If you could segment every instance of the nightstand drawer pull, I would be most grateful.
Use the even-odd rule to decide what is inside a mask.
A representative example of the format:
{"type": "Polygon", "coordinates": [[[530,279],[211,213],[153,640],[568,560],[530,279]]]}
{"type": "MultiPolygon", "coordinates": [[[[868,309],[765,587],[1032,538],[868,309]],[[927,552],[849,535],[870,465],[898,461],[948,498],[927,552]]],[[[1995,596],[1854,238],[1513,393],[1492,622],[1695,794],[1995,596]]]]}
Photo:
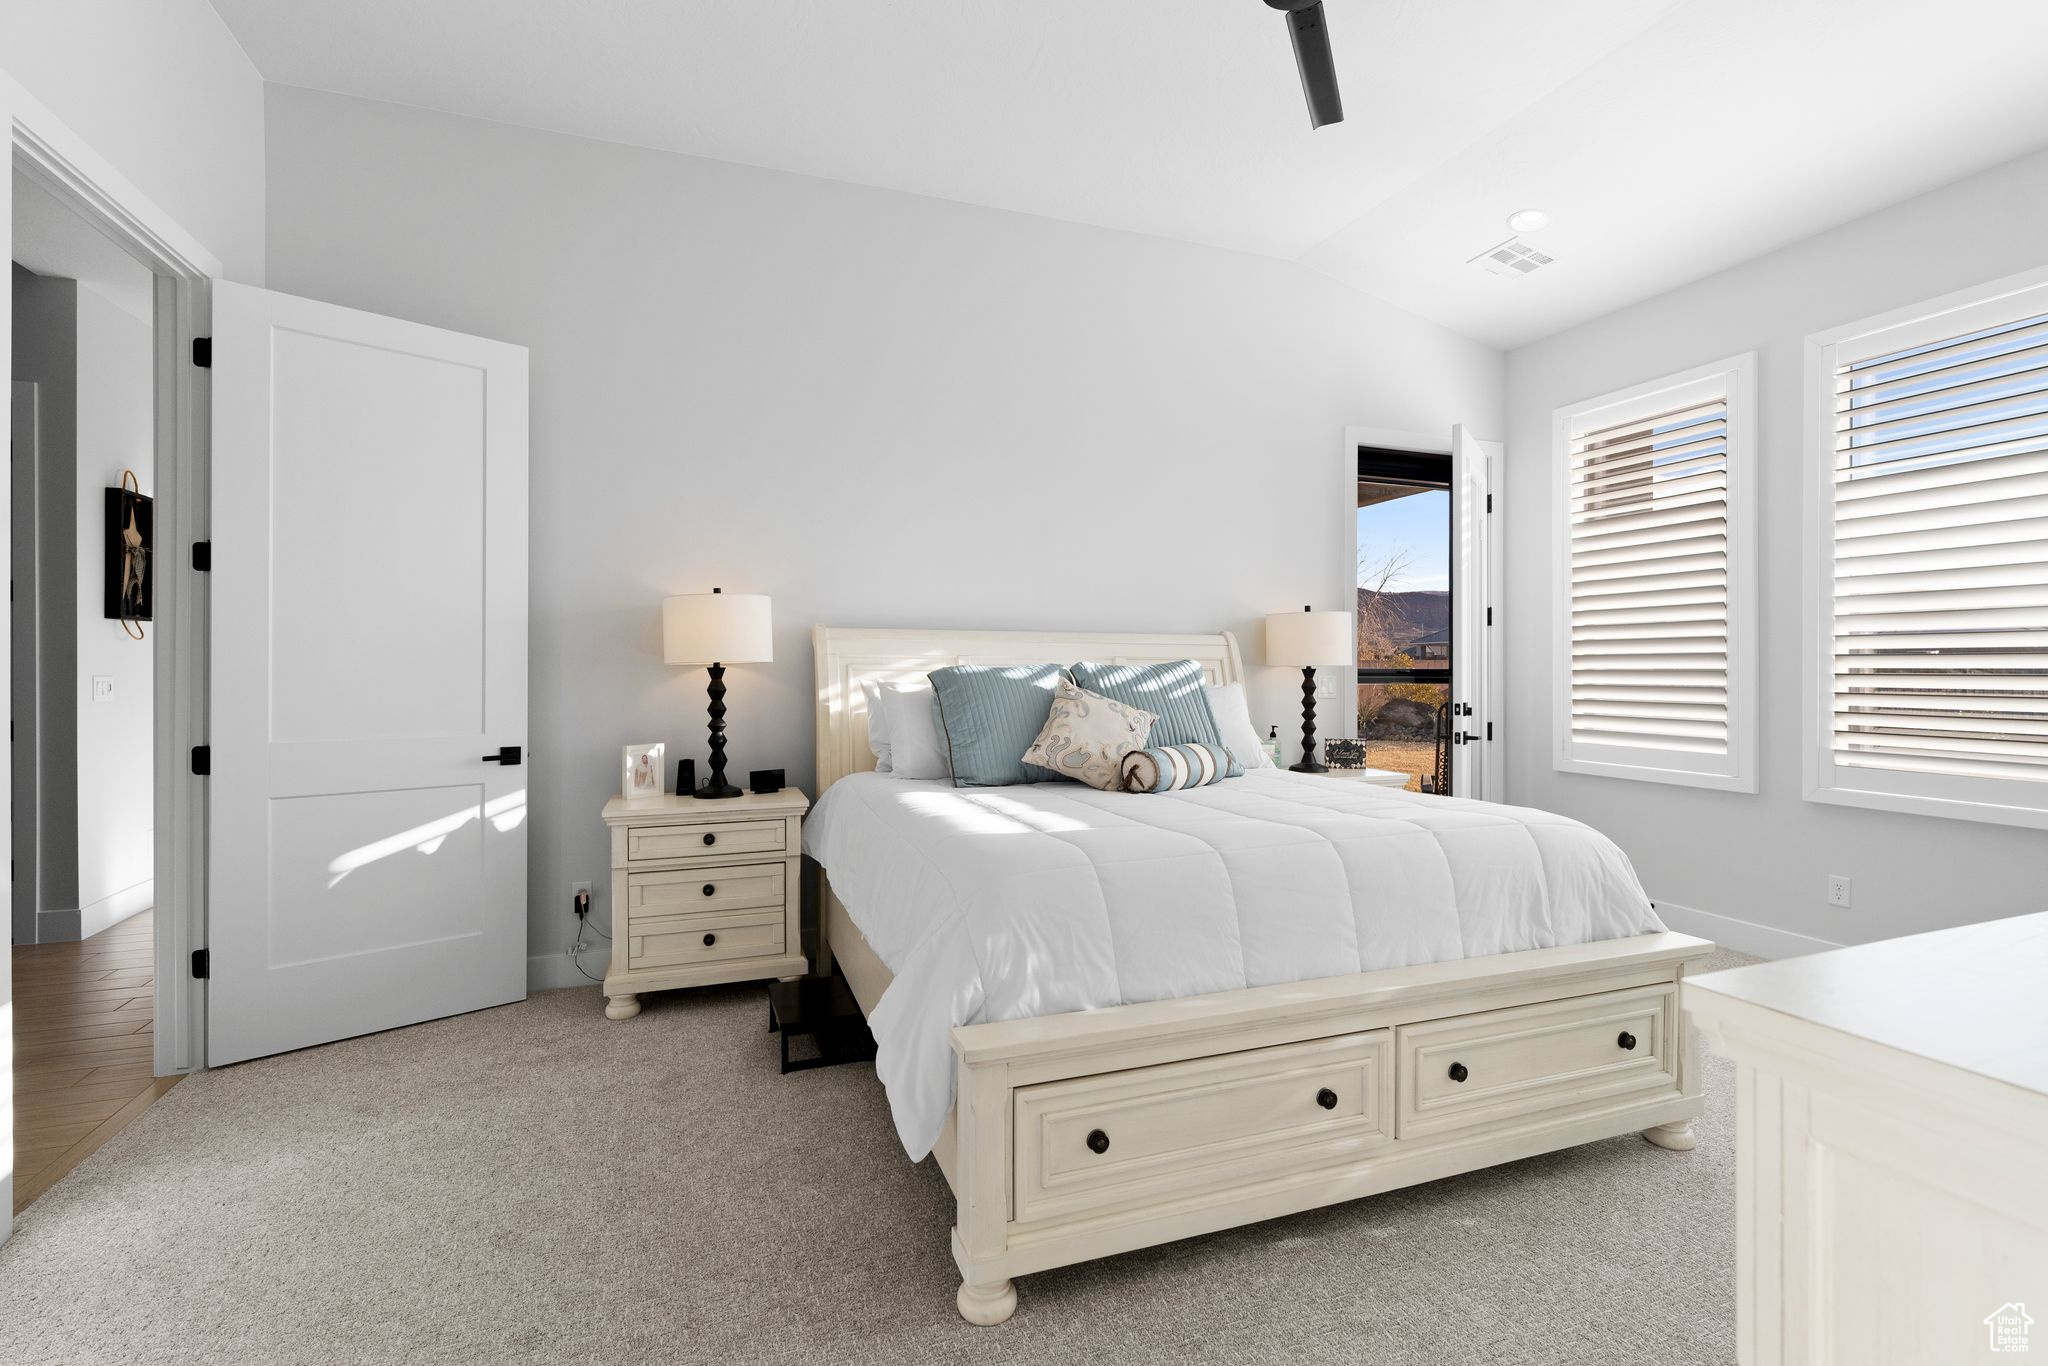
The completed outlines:
{"type": "Polygon", "coordinates": [[[702,895],[707,897],[715,895],[716,888],[714,884],[703,884],[702,891],[702,895]]]}
{"type": "Polygon", "coordinates": [[[1462,1083],[1467,1080],[1469,1073],[1465,1065],[1455,1061],[1449,1065],[1448,1074],[1450,1080],[1457,1083],[1462,1083]]]}
{"type": "Polygon", "coordinates": [[[704,933],[702,943],[708,948],[716,944],[716,933],[704,933]]]}
{"type": "Polygon", "coordinates": [[[707,832],[702,837],[702,843],[706,846],[713,846],[716,842],[716,834],[707,832]]]}
{"type": "Polygon", "coordinates": [[[1337,1106],[1339,1098],[1334,1090],[1326,1087],[1319,1090],[1316,1096],[1316,1103],[1325,1110],[1332,1110],[1337,1106]]]}
{"type": "Polygon", "coordinates": [[[1617,1044],[1621,1049],[1632,1051],[1637,1047],[1637,1040],[1635,1035],[1624,1030],[1617,1038],[1617,1044]]]}
{"type": "Polygon", "coordinates": [[[1097,1154],[1105,1153],[1110,1145],[1109,1137],[1102,1129],[1094,1129],[1087,1135],[1086,1144],[1091,1151],[1097,1154]]]}

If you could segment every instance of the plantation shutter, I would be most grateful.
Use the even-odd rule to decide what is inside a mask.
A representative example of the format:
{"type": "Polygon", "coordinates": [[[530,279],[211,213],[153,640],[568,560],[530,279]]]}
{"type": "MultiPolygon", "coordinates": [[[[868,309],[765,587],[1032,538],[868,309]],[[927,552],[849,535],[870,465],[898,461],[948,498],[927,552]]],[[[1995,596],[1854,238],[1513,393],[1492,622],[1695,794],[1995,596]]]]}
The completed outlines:
{"type": "Polygon", "coordinates": [[[1832,755],[1837,766],[2042,782],[2048,779],[2048,313],[2035,315],[1878,354],[1834,353],[1832,755]]]}
{"type": "Polygon", "coordinates": [[[1729,557],[1728,398],[1725,390],[1621,421],[1569,429],[1568,544],[1569,560],[1569,731],[1574,744],[1723,756],[1729,753],[1729,557]]]}

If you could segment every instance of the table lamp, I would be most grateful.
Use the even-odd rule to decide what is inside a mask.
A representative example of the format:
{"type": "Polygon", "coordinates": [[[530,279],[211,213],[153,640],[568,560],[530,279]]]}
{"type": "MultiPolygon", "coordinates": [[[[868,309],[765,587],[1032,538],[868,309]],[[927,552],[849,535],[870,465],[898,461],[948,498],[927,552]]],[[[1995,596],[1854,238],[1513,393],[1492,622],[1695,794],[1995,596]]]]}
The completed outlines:
{"type": "Polygon", "coordinates": [[[1300,613],[1270,614],[1265,619],[1266,643],[1265,656],[1267,664],[1303,668],[1303,749],[1301,761],[1289,767],[1293,771],[1311,773],[1328,772],[1327,766],[1315,760],[1315,665],[1331,664],[1354,657],[1351,614],[1339,611],[1315,611],[1305,605],[1300,613]]]}
{"type": "Polygon", "coordinates": [[[716,587],[709,593],[665,597],[662,602],[665,663],[687,667],[708,666],[709,759],[707,779],[693,795],[704,800],[741,797],[742,789],[725,781],[725,664],[773,661],[771,599],[764,595],[725,595],[716,587]]]}

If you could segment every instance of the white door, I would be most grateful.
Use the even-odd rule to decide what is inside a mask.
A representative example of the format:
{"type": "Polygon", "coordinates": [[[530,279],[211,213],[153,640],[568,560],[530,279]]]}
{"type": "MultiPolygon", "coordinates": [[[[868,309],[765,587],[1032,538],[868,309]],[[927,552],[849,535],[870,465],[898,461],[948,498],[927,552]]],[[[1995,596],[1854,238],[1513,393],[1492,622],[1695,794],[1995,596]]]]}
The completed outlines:
{"type": "Polygon", "coordinates": [[[1499,443],[1476,440],[1460,425],[1452,430],[1454,561],[1452,569],[1453,600],[1451,793],[1456,796],[1501,801],[1500,745],[1495,739],[1494,621],[1496,558],[1492,529],[1499,524],[1494,511],[1493,491],[1502,448],[1499,443]]]}
{"type": "Polygon", "coordinates": [[[525,989],[525,808],[527,719],[527,352],[522,348],[224,282],[213,293],[211,653],[207,1063],[216,1065],[516,1000],[525,989]]]}

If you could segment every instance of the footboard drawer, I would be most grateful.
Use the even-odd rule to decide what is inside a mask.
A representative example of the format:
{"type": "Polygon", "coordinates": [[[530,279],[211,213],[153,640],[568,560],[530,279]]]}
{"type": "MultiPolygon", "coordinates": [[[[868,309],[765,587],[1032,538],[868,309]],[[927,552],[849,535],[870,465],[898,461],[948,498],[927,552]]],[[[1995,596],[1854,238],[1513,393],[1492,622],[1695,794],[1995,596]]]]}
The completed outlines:
{"type": "Polygon", "coordinates": [[[1483,1122],[1493,1122],[1525,1114],[1558,1114],[1680,1088],[1675,1043],[1676,984],[1662,984],[1403,1025],[1398,1030],[1399,1107],[1396,1132],[1404,1139],[1483,1122]]]}
{"type": "Polygon", "coordinates": [[[1282,1171],[1336,1161],[1392,1139],[1392,1032],[1379,1030],[1023,1087],[1015,1093],[1014,1217],[1018,1222],[1125,1206],[1250,1182],[1282,1171]]]}

